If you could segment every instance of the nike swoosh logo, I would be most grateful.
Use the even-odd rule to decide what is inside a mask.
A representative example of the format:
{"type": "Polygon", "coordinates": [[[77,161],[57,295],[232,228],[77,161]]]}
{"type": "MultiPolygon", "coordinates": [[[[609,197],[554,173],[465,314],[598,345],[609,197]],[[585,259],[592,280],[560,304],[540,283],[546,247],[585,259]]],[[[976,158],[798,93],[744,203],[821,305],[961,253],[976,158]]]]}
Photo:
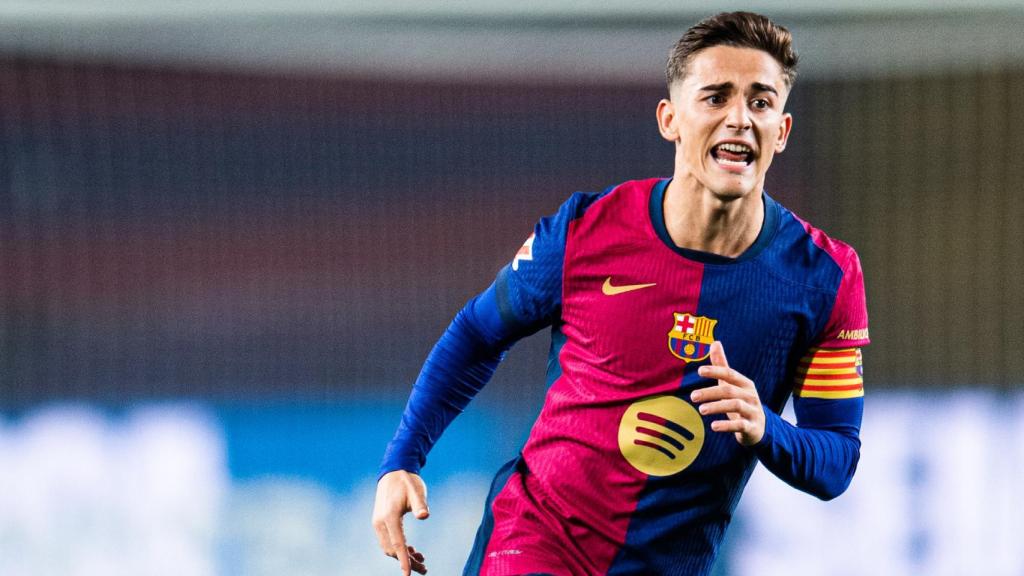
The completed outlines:
{"type": "Polygon", "coordinates": [[[652,287],[657,283],[638,284],[617,286],[613,286],[611,282],[611,277],[608,277],[605,281],[602,287],[602,292],[604,295],[611,296],[645,288],[652,287]]]}

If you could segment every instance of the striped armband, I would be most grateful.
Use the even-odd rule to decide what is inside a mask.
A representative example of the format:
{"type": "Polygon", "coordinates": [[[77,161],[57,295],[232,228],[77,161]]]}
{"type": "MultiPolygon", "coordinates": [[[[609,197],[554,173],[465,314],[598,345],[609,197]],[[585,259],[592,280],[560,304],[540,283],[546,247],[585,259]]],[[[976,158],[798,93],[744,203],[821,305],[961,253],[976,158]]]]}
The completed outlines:
{"type": "Polygon", "coordinates": [[[796,371],[794,396],[801,398],[840,399],[858,398],[864,396],[862,374],[862,357],[860,348],[833,349],[813,348],[800,360],[796,371]]]}

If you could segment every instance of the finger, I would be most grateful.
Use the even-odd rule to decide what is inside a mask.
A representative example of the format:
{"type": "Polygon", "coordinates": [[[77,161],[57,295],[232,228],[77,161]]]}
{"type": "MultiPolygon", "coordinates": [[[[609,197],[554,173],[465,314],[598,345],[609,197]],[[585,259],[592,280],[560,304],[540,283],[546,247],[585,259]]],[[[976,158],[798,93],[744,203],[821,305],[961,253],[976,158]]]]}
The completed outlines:
{"type": "Polygon", "coordinates": [[[390,541],[395,551],[404,575],[409,576],[411,567],[409,554],[400,516],[389,519],[386,523],[387,529],[390,537],[390,541]]]}
{"type": "Polygon", "coordinates": [[[427,570],[425,563],[425,559],[423,554],[410,545],[407,547],[410,557],[410,565],[412,570],[420,574],[425,574],[427,570]]]}
{"type": "Polygon", "coordinates": [[[728,368],[729,366],[722,343],[719,340],[712,343],[710,350],[710,358],[713,366],[725,367],[728,368]]]}
{"type": "Polygon", "coordinates": [[[429,517],[429,509],[427,505],[425,483],[410,481],[411,485],[408,491],[411,510],[418,519],[423,520],[429,517]]]}
{"type": "Polygon", "coordinates": [[[701,377],[711,379],[727,382],[742,387],[748,387],[753,384],[749,379],[735,370],[728,367],[719,366],[705,365],[698,368],[698,373],[701,377]]]}
{"type": "Polygon", "coordinates": [[[727,382],[724,382],[716,386],[695,390],[690,395],[691,401],[698,403],[714,401],[732,398],[743,398],[749,395],[743,388],[727,382]]]}
{"type": "Polygon", "coordinates": [[[731,398],[728,399],[705,403],[699,406],[700,413],[704,415],[721,414],[737,415],[743,418],[748,413],[747,404],[739,399],[731,398]]]}
{"type": "Polygon", "coordinates": [[[746,434],[749,430],[751,424],[745,419],[737,418],[739,419],[721,420],[716,420],[711,423],[711,429],[716,432],[722,432],[746,434]]]}
{"type": "Polygon", "coordinates": [[[378,538],[378,542],[380,547],[385,554],[389,556],[396,557],[392,549],[388,532],[383,520],[379,520],[374,522],[374,528],[378,538]]]}

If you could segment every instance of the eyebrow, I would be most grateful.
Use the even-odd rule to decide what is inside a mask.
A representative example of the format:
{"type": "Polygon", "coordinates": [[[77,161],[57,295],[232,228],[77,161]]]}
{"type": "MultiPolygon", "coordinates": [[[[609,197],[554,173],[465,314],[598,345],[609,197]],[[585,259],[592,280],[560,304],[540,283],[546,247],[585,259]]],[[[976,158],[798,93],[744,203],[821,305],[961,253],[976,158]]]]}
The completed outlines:
{"type": "MultiPolygon", "coordinates": [[[[732,82],[723,82],[723,83],[707,85],[701,88],[700,91],[719,92],[732,90],[735,86],[732,82]]],[[[751,83],[751,87],[757,92],[769,92],[778,95],[778,91],[771,85],[758,82],[751,83]]]]}
{"type": "Polygon", "coordinates": [[[726,82],[718,84],[707,85],[701,88],[700,91],[706,91],[719,92],[729,90],[731,90],[734,86],[732,82],[726,82]]]}

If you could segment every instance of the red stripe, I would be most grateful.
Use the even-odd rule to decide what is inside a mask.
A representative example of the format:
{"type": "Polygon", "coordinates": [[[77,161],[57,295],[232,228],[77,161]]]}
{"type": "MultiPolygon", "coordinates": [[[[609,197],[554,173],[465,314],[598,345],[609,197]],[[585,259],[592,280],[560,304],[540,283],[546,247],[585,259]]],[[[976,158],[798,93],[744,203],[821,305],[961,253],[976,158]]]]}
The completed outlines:
{"type": "Polygon", "coordinates": [[[841,357],[846,356],[855,357],[856,353],[856,349],[846,350],[831,350],[818,349],[811,356],[826,358],[835,357],[841,357]]]}
{"type": "Polygon", "coordinates": [[[819,361],[827,359],[836,360],[834,359],[847,360],[852,362],[857,360],[855,355],[848,355],[826,356],[815,355],[813,356],[805,356],[800,359],[801,362],[812,362],[819,361]]]}
{"type": "MultiPolygon", "coordinates": [[[[494,523],[480,572],[518,574],[557,572],[528,550],[585,550],[587,554],[567,554],[557,559],[567,574],[603,574],[609,572],[621,550],[649,482],[649,475],[633,467],[620,453],[617,434],[592,434],[620,421],[631,403],[638,399],[620,383],[655,374],[673,374],[645,392],[651,394],[676,393],[685,373],[696,372],[697,365],[684,363],[666,350],[669,339],[663,329],[647,330],[640,324],[623,324],[621,336],[635,343],[636,354],[620,375],[583,362],[594,355],[584,342],[600,330],[602,321],[622,303],[614,299],[595,300],[589,292],[566,290],[562,310],[566,339],[557,356],[565,372],[548,388],[545,409],[534,424],[522,455],[531,468],[524,481],[533,494],[503,492],[493,502],[494,523]],[[548,504],[562,512],[584,518],[593,529],[570,535],[532,496],[547,493],[574,495],[571,499],[548,504]],[[609,401],[595,402],[580,396],[575,380],[586,378],[590,386],[607,392],[609,401]],[[504,550],[523,550],[523,555],[487,555],[504,550]],[[598,478],[585,472],[600,469],[598,478]]],[[[651,270],[672,270],[676,276],[666,282],[671,288],[675,310],[698,310],[704,265],[678,266],[678,255],[669,250],[650,250],[640,260],[615,251],[629,232],[614,230],[606,234],[591,234],[592,227],[613,214],[638,218],[647,215],[653,181],[624,184],[589,207],[587,211],[569,224],[563,261],[574,263],[565,270],[566,282],[581,278],[606,278],[609,268],[636,266],[651,270]],[[589,255],[597,253],[615,257],[596,260],[589,255]]],[[[705,451],[714,442],[705,439],[705,451]]],[[[668,313],[665,328],[672,326],[668,313]]]]}
{"type": "Polygon", "coordinates": [[[802,375],[804,381],[815,380],[838,380],[847,379],[851,377],[857,377],[861,376],[854,371],[846,374],[810,374],[802,375]]]}
{"type": "Polygon", "coordinates": [[[856,368],[856,362],[852,361],[848,363],[835,364],[817,363],[813,362],[809,363],[801,361],[798,366],[805,368],[812,368],[810,367],[819,368],[835,369],[842,368],[856,368]]]}
{"type": "Polygon", "coordinates": [[[862,384],[858,384],[856,385],[834,386],[826,386],[804,385],[799,387],[799,391],[812,391],[833,392],[857,390],[864,388],[862,384]]]}

